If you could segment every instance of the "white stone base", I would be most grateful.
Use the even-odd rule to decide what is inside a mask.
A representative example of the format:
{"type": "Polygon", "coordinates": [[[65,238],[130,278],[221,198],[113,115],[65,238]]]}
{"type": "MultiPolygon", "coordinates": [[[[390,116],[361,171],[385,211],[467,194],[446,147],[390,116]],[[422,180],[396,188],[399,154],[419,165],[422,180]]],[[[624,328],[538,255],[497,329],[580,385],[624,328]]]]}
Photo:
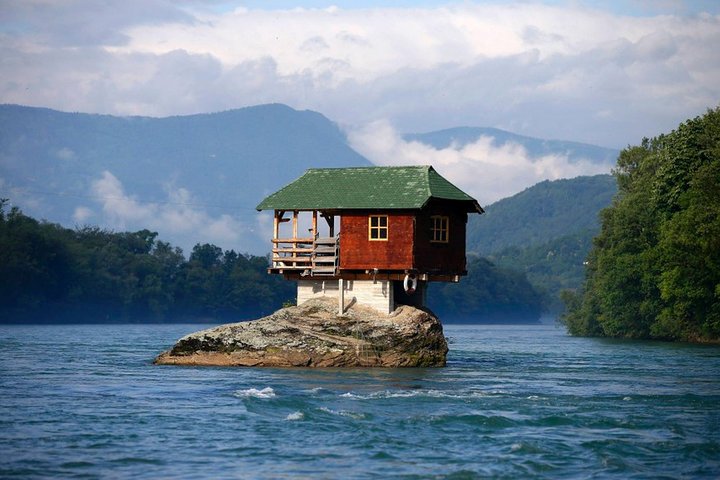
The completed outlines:
{"type": "MultiPolygon", "coordinates": [[[[356,303],[371,307],[385,314],[391,313],[395,308],[392,281],[382,280],[343,280],[344,308],[356,303]]],[[[297,303],[299,305],[310,299],[324,296],[338,299],[339,287],[339,280],[298,280],[297,303]]]]}

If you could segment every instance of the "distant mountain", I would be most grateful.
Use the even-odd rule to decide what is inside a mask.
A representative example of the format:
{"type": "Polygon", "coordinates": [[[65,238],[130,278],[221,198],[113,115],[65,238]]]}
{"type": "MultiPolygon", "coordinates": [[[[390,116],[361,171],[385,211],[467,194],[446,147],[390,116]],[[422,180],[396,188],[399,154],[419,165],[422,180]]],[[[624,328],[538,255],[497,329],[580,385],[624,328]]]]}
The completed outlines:
{"type": "MultiPolygon", "coordinates": [[[[342,131],[323,115],[310,111],[298,111],[284,105],[272,104],[214,113],[162,118],[114,116],[64,112],[13,105],[0,105],[0,195],[21,206],[28,215],[66,225],[108,225],[120,230],[158,229],[160,236],[188,251],[197,242],[212,242],[204,230],[222,231],[232,228],[242,234],[236,243],[218,240],[214,243],[243,252],[263,254],[269,249],[269,226],[253,208],[262,198],[312,167],[370,166],[370,162],[350,148],[342,131]],[[118,183],[106,182],[101,190],[97,183],[108,178],[104,172],[109,172],[118,183]],[[197,229],[183,232],[182,223],[196,221],[197,229]]],[[[484,256],[512,245],[538,244],[597,224],[594,212],[609,202],[612,179],[606,176],[591,180],[544,182],[515,196],[489,206],[485,215],[471,219],[468,232],[468,250],[484,256]],[[561,185],[576,185],[562,193],[561,185]]],[[[496,144],[512,142],[524,145],[532,155],[560,153],[601,162],[618,154],[614,150],[577,143],[539,140],[489,128],[457,128],[406,137],[439,147],[476,141],[482,135],[492,136],[496,144]]]]}
{"type": "Polygon", "coordinates": [[[506,198],[485,207],[486,213],[479,216],[471,216],[468,225],[468,234],[467,245],[468,251],[484,256],[492,254],[509,247],[525,247],[545,243],[560,237],[586,230],[596,231],[599,225],[598,212],[608,206],[617,189],[614,177],[608,174],[541,182],[511,197],[506,198]]]}
{"type": "Polygon", "coordinates": [[[493,146],[498,147],[511,143],[523,146],[531,157],[539,157],[549,155],[566,155],[571,163],[584,159],[595,163],[614,164],[619,154],[619,150],[570,141],[540,139],[516,134],[495,128],[479,127],[459,127],[426,133],[403,135],[406,141],[416,141],[430,145],[438,149],[444,149],[453,145],[459,148],[478,141],[482,137],[491,137],[493,146]]]}
{"type": "Polygon", "coordinates": [[[560,307],[559,294],[561,290],[580,288],[584,275],[583,262],[588,254],[593,237],[599,230],[599,212],[610,204],[617,190],[615,179],[609,174],[554,181],[544,181],[517,194],[487,206],[485,215],[471,217],[468,226],[468,251],[487,257],[500,267],[513,269],[525,273],[533,286],[545,295],[546,310],[557,311],[560,307]]]}
{"type": "Polygon", "coordinates": [[[258,215],[254,208],[264,196],[296,178],[308,167],[366,166],[371,163],[349,147],[341,130],[323,115],[310,111],[298,111],[284,105],[272,104],[216,113],[162,118],[132,117],[71,113],[12,105],[0,105],[0,196],[8,197],[30,215],[71,226],[78,223],[102,224],[101,216],[121,213],[130,221],[118,228],[139,229],[153,226],[132,224],[133,212],[126,210],[152,204],[173,208],[158,209],[156,214],[165,216],[170,229],[160,235],[187,249],[196,241],[203,241],[201,232],[190,232],[185,236],[172,233],[173,222],[191,221],[202,211],[215,221],[208,220],[209,228],[223,228],[223,221],[231,219],[245,229],[241,244],[222,246],[261,254],[269,249],[267,233],[259,231],[258,215]],[[132,196],[137,203],[127,202],[124,212],[103,212],[101,202],[113,198],[98,198],[92,184],[102,178],[106,170],[120,181],[126,195],[132,196]],[[77,212],[84,212],[85,221],[78,221],[77,212]]]}

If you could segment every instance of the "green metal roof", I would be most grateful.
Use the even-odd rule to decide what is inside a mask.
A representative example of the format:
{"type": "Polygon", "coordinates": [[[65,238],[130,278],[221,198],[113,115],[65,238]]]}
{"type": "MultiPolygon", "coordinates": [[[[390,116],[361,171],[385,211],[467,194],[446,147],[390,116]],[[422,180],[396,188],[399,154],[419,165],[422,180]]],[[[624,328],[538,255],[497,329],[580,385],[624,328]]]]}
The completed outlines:
{"type": "Polygon", "coordinates": [[[372,167],[308,169],[301,177],[264,199],[255,209],[260,210],[330,210],[353,209],[420,209],[432,198],[463,202],[468,212],[484,212],[477,201],[452,184],[436,172],[432,166],[410,166],[406,167],[372,167]]]}

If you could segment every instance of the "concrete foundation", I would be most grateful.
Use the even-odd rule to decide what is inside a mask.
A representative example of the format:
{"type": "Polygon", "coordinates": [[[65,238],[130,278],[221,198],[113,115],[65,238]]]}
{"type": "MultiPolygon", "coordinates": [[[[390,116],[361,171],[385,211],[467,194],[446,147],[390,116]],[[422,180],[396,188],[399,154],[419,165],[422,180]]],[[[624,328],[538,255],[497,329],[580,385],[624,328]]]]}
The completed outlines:
{"type": "MultiPolygon", "coordinates": [[[[420,308],[425,307],[427,292],[427,282],[418,282],[416,291],[410,295],[403,290],[403,281],[377,280],[342,280],[344,308],[356,303],[371,307],[385,314],[391,313],[398,304],[409,305],[420,308]]],[[[311,298],[328,297],[339,300],[339,280],[298,280],[297,302],[298,306],[311,298]]]]}
{"type": "MultiPolygon", "coordinates": [[[[395,308],[393,282],[386,280],[343,280],[344,308],[356,303],[371,307],[385,314],[391,313],[395,308]]],[[[297,303],[299,305],[312,298],[324,297],[339,298],[339,280],[298,280],[297,303]]]]}

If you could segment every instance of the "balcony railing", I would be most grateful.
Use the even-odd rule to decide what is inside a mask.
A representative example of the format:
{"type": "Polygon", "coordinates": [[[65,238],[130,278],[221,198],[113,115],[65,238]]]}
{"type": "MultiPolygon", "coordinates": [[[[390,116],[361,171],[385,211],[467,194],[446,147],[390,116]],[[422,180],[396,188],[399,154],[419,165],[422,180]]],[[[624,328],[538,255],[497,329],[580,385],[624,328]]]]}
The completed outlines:
{"type": "Polygon", "coordinates": [[[272,260],[272,265],[271,269],[280,273],[284,271],[300,271],[307,275],[316,276],[332,276],[336,275],[339,262],[339,236],[333,237],[321,237],[317,236],[313,238],[279,238],[273,239],[272,260]]]}

